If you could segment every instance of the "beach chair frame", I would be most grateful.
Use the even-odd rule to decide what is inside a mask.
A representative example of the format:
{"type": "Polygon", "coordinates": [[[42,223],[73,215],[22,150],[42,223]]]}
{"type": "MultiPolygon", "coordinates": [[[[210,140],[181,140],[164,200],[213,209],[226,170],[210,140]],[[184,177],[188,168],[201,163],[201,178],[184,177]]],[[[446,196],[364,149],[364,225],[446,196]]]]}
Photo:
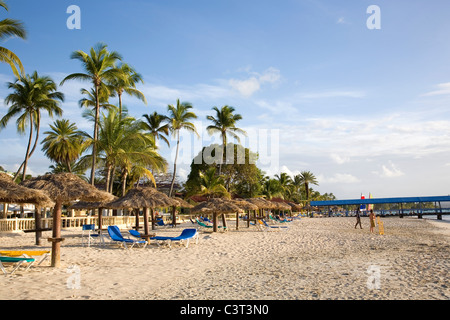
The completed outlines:
{"type": "Polygon", "coordinates": [[[32,265],[33,265],[36,260],[34,258],[16,257],[9,257],[1,256],[0,259],[0,268],[6,276],[7,274],[11,275],[15,273],[23,263],[28,263],[28,265],[25,269],[26,272],[32,265]],[[9,273],[8,273],[4,264],[5,263],[10,263],[14,265],[13,270],[9,273]]]}

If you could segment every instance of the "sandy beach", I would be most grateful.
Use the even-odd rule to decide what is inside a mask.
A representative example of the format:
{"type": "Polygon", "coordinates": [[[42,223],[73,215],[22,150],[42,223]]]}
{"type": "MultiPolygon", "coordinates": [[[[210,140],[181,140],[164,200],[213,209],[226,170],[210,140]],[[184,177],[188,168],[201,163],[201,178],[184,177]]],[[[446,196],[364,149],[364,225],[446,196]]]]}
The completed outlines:
{"type": "MultiPolygon", "coordinates": [[[[83,247],[81,243],[81,230],[63,230],[64,240],[61,251],[61,269],[50,268],[48,259],[43,265],[34,267],[25,272],[21,269],[12,275],[0,275],[0,299],[93,300],[143,300],[220,300],[224,299],[253,300],[305,300],[330,299],[335,300],[408,299],[446,300],[450,298],[450,282],[448,272],[450,268],[450,224],[412,218],[384,218],[385,235],[369,234],[369,218],[362,218],[363,229],[354,229],[355,218],[306,218],[286,224],[289,228],[284,231],[260,232],[255,227],[245,228],[243,222],[239,231],[234,230],[234,221],[229,221],[230,231],[217,233],[200,231],[199,244],[191,243],[188,248],[176,244],[171,247],[151,244],[146,248],[121,249],[115,245],[83,247]],[[79,268],[79,288],[74,288],[73,275],[68,268],[74,265],[79,268]]],[[[1,249],[50,249],[50,244],[45,241],[42,247],[34,247],[34,234],[16,233],[2,233],[0,237],[1,249]]],[[[156,229],[158,235],[178,235],[183,228],[194,226],[189,221],[174,229],[156,229]]],[[[44,238],[50,237],[50,232],[44,232],[44,238]]]]}

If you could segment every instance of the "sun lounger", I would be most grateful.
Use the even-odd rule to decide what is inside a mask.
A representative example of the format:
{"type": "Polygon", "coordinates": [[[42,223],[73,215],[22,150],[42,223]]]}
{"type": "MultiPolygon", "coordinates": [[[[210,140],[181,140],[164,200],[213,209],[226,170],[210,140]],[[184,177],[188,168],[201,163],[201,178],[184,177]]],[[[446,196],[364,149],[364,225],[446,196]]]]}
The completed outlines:
{"type": "Polygon", "coordinates": [[[198,234],[197,229],[190,228],[188,229],[184,229],[180,235],[176,237],[166,237],[158,236],[150,238],[150,240],[155,240],[159,244],[158,242],[166,242],[170,245],[168,246],[171,247],[171,242],[182,242],[186,241],[186,248],[187,248],[191,239],[195,239],[197,245],[198,241],[198,234]]]}
{"type": "MultiPolygon", "coordinates": [[[[213,225],[206,224],[203,222],[197,219],[196,218],[197,223],[201,228],[212,229],[213,227],[213,225]]],[[[220,228],[224,230],[225,232],[227,229],[227,227],[219,226],[217,227],[220,228]]]]}
{"type": "Polygon", "coordinates": [[[292,220],[288,220],[287,218],[282,219],[278,217],[274,217],[271,215],[269,215],[269,218],[274,221],[280,223],[292,222],[292,220]]]}
{"type": "Polygon", "coordinates": [[[2,250],[4,251],[0,251],[0,256],[12,257],[33,258],[37,260],[37,265],[39,265],[48,258],[51,252],[52,251],[48,251],[20,250],[2,250]],[[37,257],[41,257],[38,260],[37,257]]]}
{"type": "Polygon", "coordinates": [[[13,270],[8,274],[12,274],[24,263],[28,263],[28,265],[25,271],[28,270],[35,261],[35,259],[33,258],[18,257],[14,257],[0,256],[0,268],[6,276],[8,273],[4,265],[4,263],[10,263],[14,265],[14,266],[13,270]]]}
{"type": "Polygon", "coordinates": [[[280,230],[286,230],[289,228],[286,226],[274,226],[267,224],[268,223],[264,220],[258,219],[258,222],[260,226],[261,226],[263,231],[280,230]]]}
{"type": "Polygon", "coordinates": [[[167,224],[164,222],[162,218],[158,218],[160,219],[157,219],[156,225],[163,227],[167,227],[172,226],[170,227],[174,227],[177,226],[172,223],[168,224],[167,224]]]}
{"type": "Polygon", "coordinates": [[[128,248],[127,244],[131,245],[130,248],[133,248],[134,245],[141,245],[146,248],[147,242],[148,241],[142,240],[136,240],[125,238],[123,236],[120,231],[120,229],[116,226],[109,226],[108,229],[108,233],[111,239],[112,240],[121,244],[122,244],[125,249],[129,249],[128,248]]]}
{"type": "Polygon", "coordinates": [[[87,238],[87,242],[89,248],[92,240],[96,240],[101,236],[97,233],[95,233],[95,224],[88,224],[82,226],[82,244],[84,244],[85,238],[86,236],[87,238]]]}
{"type": "Polygon", "coordinates": [[[202,220],[209,223],[213,223],[212,222],[208,217],[201,217],[202,220]]]}

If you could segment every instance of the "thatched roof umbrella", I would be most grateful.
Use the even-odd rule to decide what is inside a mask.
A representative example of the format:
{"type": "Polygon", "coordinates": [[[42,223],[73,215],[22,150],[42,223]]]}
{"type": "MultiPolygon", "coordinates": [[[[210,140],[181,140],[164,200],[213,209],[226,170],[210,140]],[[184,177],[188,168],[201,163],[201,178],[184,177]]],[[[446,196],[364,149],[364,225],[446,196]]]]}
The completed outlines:
{"type": "Polygon", "coordinates": [[[151,209],[152,230],[154,228],[154,222],[153,209],[156,208],[178,206],[179,202],[176,200],[167,196],[166,194],[162,193],[151,187],[139,187],[132,189],[124,196],[116,200],[109,203],[107,207],[117,209],[131,208],[135,209],[144,208],[144,227],[145,235],[149,235],[148,222],[148,209],[151,209]]]}
{"type": "MultiPolygon", "coordinates": [[[[93,210],[97,209],[98,211],[98,228],[101,235],[102,232],[102,210],[106,208],[108,208],[108,203],[112,202],[110,201],[97,201],[93,202],[85,201],[78,201],[78,202],[70,206],[69,209],[82,210],[93,210]]],[[[113,195],[113,201],[117,199],[117,197],[113,195]]]]}
{"type": "MultiPolygon", "coordinates": [[[[235,199],[233,200],[241,209],[251,211],[255,211],[259,210],[259,206],[243,199],[235,199]]],[[[239,214],[237,211],[236,216],[236,230],[240,229],[239,228],[239,214]]],[[[248,223],[248,227],[250,221],[251,220],[247,219],[248,223]]]]}
{"type": "Polygon", "coordinates": [[[76,200],[87,201],[107,201],[113,199],[112,195],[106,192],[99,190],[74,174],[68,173],[61,173],[57,174],[50,174],[23,181],[21,185],[34,189],[45,191],[55,203],[53,213],[53,232],[52,237],[48,240],[52,242],[52,258],[51,267],[60,267],[60,243],[63,239],[61,237],[61,221],[62,205],[76,200]]]}
{"type": "Polygon", "coordinates": [[[284,202],[278,201],[272,201],[271,199],[271,202],[275,205],[277,210],[291,210],[291,206],[284,202]]]}
{"type": "Polygon", "coordinates": [[[247,201],[258,206],[260,210],[261,209],[275,209],[276,207],[276,205],[274,203],[263,198],[246,198],[248,199],[244,199],[247,201]]]}
{"type": "Polygon", "coordinates": [[[179,197],[174,197],[175,200],[179,202],[178,206],[184,208],[193,208],[194,206],[188,202],[183,199],[179,197]]]}
{"type": "Polygon", "coordinates": [[[296,210],[301,211],[302,208],[304,208],[300,205],[293,202],[287,202],[288,205],[290,205],[292,210],[296,210]]]}
{"type": "Polygon", "coordinates": [[[218,228],[217,219],[217,214],[222,213],[222,214],[227,213],[243,212],[243,210],[231,200],[224,199],[220,198],[213,198],[199,204],[190,210],[194,213],[213,213],[213,232],[217,232],[218,228]]]}
{"type": "Polygon", "coordinates": [[[12,178],[6,173],[0,173],[0,202],[5,203],[28,204],[34,204],[38,206],[47,206],[52,207],[54,203],[45,192],[33,189],[28,188],[20,185],[13,182],[12,178]]]}
{"type": "Polygon", "coordinates": [[[35,241],[36,245],[40,245],[40,238],[42,233],[41,228],[41,220],[40,207],[53,207],[54,203],[43,191],[27,188],[18,184],[14,183],[11,177],[5,173],[0,173],[0,202],[6,203],[10,203],[25,204],[31,203],[35,205],[35,241]]]}

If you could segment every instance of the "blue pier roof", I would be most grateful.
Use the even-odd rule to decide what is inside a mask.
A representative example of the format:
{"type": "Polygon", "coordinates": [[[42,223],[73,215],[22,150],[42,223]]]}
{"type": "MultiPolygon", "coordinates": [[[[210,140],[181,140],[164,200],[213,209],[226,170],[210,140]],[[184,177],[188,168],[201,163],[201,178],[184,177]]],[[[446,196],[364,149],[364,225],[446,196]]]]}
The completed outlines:
{"type": "Polygon", "coordinates": [[[432,196],[428,197],[407,197],[385,198],[381,198],[359,199],[343,200],[321,201],[311,201],[310,206],[333,206],[352,205],[375,204],[398,203],[412,203],[435,202],[450,202],[450,196],[432,196]]]}

